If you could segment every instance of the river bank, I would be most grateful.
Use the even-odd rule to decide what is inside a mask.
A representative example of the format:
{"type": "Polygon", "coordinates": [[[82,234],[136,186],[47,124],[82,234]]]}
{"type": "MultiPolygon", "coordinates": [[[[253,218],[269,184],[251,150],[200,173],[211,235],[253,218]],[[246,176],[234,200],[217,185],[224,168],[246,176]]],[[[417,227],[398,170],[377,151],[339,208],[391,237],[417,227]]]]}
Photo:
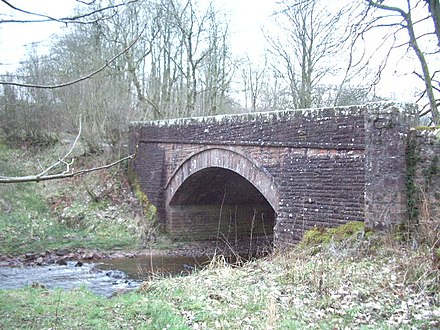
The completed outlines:
{"type": "Polygon", "coordinates": [[[56,290],[34,287],[12,290],[0,290],[0,329],[22,329],[33,328],[44,329],[220,329],[429,329],[435,329],[440,326],[439,273],[432,261],[429,249],[421,246],[415,250],[404,244],[394,243],[385,237],[374,235],[367,238],[361,237],[348,241],[330,242],[324,246],[300,246],[253,261],[238,267],[229,264],[219,255],[207,267],[187,276],[157,276],[144,281],[139,288],[128,293],[114,296],[110,299],[97,296],[84,288],[69,290],[56,290]]]}

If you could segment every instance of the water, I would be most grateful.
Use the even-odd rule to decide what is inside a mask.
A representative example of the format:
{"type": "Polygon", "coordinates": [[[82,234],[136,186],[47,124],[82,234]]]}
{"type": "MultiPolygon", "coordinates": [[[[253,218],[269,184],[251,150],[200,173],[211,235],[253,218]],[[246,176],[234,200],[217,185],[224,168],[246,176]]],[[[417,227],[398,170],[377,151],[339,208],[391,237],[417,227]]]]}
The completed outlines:
{"type": "Polygon", "coordinates": [[[142,281],[148,278],[153,274],[187,274],[199,267],[201,262],[207,262],[207,259],[199,260],[189,257],[157,256],[153,255],[133,258],[123,258],[104,260],[97,260],[85,263],[78,267],[78,261],[69,262],[65,265],[32,266],[18,267],[0,267],[0,289],[13,289],[20,288],[37,283],[51,289],[56,288],[71,289],[83,286],[87,287],[90,291],[98,295],[110,297],[114,292],[127,289],[133,289],[138,287],[142,281]]]}
{"type": "Polygon", "coordinates": [[[99,261],[96,267],[101,270],[109,270],[116,269],[125,273],[129,278],[137,280],[143,280],[148,279],[151,275],[164,274],[169,274],[173,275],[180,274],[187,274],[192,272],[193,270],[201,268],[208,263],[210,259],[206,257],[202,258],[175,256],[151,255],[146,256],[130,258],[119,258],[99,261]]]}

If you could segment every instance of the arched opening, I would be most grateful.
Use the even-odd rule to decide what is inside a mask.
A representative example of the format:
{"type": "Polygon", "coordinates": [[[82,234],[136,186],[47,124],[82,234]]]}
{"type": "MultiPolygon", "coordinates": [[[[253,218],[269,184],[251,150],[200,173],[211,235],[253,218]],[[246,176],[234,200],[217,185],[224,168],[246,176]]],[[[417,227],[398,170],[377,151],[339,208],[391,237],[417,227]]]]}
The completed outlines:
{"type": "Polygon", "coordinates": [[[182,237],[198,240],[210,240],[215,239],[225,244],[230,248],[240,252],[256,254],[263,253],[272,248],[274,222],[276,217],[274,209],[258,189],[245,178],[232,170],[220,167],[207,167],[188,176],[181,184],[172,196],[168,206],[168,229],[182,237]]]}

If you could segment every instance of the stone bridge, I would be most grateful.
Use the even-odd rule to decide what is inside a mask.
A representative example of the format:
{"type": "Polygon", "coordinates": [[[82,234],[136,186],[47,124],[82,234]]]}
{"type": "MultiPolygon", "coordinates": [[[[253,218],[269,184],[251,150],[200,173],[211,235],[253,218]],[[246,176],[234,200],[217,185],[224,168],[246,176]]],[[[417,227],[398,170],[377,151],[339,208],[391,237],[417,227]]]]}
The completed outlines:
{"type": "Polygon", "coordinates": [[[138,154],[131,164],[143,191],[158,210],[158,220],[173,237],[200,240],[218,237],[229,239],[246,236],[272,236],[276,247],[292,244],[300,240],[304,231],[314,226],[333,227],[351,221],[365,221],[369,227],[385,227],[401,221],[407,214],[405,149],[409,128],[417,121],[416,108],[410,104],[390,103],[375,103],[362,106],[284,111],[140,122],[132,123],[130,130],[130,142],[132,150],[138,145],[138,154]]]}

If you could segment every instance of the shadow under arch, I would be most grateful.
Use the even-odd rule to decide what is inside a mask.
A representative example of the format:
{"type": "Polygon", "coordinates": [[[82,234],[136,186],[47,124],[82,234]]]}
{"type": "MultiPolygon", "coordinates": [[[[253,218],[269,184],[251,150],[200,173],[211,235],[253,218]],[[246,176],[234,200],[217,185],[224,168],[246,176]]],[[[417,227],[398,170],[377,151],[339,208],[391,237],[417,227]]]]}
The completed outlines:
{"type": "Polygon", "coordinates": [[[267,237],[272,236],[278,207],[278,188],[272,176],[262,167],[253,160],[234,150],[221,148],[208,148],[194,154],[185,159],[173,173],[166,185],[165,194],[167,221],[167,228],[171,233],[184,238],[201,239],[207,239],[221,236],[236,240],[240,237],[263,235],[267,237]]]}

